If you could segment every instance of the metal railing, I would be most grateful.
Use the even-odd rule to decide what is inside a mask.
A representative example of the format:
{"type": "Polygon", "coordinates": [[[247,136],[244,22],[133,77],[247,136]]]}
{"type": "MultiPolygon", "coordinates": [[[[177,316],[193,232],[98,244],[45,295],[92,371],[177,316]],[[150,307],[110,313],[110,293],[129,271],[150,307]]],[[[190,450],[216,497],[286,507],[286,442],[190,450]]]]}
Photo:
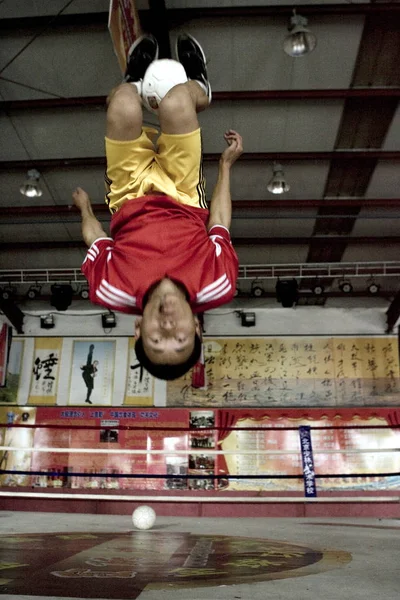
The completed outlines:
{"type": "MultiPolygon", "coordinates": [[[[292,278],[301,279],[359,277],[387,277],[400,276],[400,261],[376,261],[374,262],[344,262],[322,263],[294,263],[270,264],[240,265],[239,270],[239,280],[292,278]]],[[[24,269],[0,270],[0,284],[22,284],[85,283],[86,279],[79,268],[65,268],[61,269],[24,269]]]]}
{"type": "Polygon", "coordinates": [[[400,276],[400,261],[377,261],[375,262],[309,263],[296,263],[265,265],[241,265],[239,268],[239,274],[238,278],[243,280],[264,279],[294,278],[299,279],[343,278],[366,277],[387,277],[400,276]]]}

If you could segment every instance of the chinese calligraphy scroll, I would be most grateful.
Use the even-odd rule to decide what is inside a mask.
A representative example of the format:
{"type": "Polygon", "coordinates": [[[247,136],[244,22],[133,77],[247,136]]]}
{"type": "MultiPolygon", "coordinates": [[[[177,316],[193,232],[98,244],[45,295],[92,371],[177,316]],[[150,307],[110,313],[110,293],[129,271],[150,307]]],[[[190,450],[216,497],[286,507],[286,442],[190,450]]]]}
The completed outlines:
{"type": "Polygon", "coordinates": [[[33,364],[31,372],[31,377],[30,392],[28,402],[35,405],[42,404],[56,404],[57,391],[59,375],[59,367],[61,355],[62,343],[62,338],[36,338],[35,341],[33,364]]]}

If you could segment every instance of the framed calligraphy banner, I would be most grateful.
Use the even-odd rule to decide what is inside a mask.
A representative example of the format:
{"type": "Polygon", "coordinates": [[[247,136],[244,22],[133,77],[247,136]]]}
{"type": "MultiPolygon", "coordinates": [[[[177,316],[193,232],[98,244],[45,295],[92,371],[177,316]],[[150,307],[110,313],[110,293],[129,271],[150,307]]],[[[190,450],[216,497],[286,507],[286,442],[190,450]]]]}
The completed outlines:
{"type": "Polygon", "coordinates": [[[247,407],[356,406],[397,405],[400,391],[398,341],[395,336],[335,337],[311,337],[289,336],[277,337],[204,339],[207,389],[196,389],[191,386],[191,377],[188,373],[182,378],[168,383],[168,402],[169,406],[226,407],[247,407]]]}
{"type": "Polygon", "coordinates": [[[70,384],[68,404],[73,405],[111,405],[112,401],[114,378],[115,356],[115,341],[106,341],[95,339],[84,341],[74,341],[71,364],[70,384]]]}
{"type": "Polygon", "coordinates": [[[142,369],[136,357],[135,349],[135,342],[134,338],[129,338],[128,361],[128,365],[124,404],[124,405],[153,406],[154,402],[154,378],[146,370],[142,369]]]}
{"type": "Polygon", "coordinates": [[[45,404],[47,405],[56,404],[60,360],[63,341],[62,338],[48,338],[35,338],[35,344],[29,396],[28,403],[36,405],[45,404]]]}

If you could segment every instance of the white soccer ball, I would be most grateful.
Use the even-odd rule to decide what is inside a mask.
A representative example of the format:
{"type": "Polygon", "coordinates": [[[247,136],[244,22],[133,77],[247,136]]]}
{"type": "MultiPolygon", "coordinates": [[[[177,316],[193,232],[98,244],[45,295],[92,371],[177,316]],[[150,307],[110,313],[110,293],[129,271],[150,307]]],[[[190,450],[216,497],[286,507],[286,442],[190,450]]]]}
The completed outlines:
{"type": "Polygon", "coordinates": [[[142,84],[142,98],[145,106],[150,112],[157,113],[158,108],[161,101],[164,97],[174,85],[185,83],[188,79],[186,73],[182,64],[177,61],[170,59],[161,59],[152,62],[146,72],[142,84]]]}
{"type": "Polygon", "coordinates": [[[156,520],[156,514],[154,510],[148,506],[144,505],[135,509],[132,515],[132,520],[134,525],[137,529],[144,530],[150,529],[154,524],[156,520]]]}

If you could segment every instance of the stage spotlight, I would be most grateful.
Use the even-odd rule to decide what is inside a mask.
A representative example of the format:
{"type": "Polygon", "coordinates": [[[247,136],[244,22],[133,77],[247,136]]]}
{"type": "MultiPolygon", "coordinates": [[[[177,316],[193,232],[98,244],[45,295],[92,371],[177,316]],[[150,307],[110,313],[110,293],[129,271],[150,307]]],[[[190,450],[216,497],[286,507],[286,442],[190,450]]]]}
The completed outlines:
{"type": "Polygon", "coordinates": [[[87,299],[89,298],[89,291],[88,287],[82,287],[80,290],[79,294],[81,298],[86,300],[87,299]]]}
{"type": "Polygon", "coordinates": [[[14,299],[16,294],[16,289],[12,287],[8,286],[7,287],[1,288],[0,291],[1,298],[6,301],[14,299]]]}
{"type": "Polygon", "coordinates": [[[278,280],[276,284],[276,291],[277,301],[281,303],[283,307],[287,308],[292,307],[297,303],[298,297],[298,286],[297,282],[294,278],[292,279],[288,279],[278,280]]]}
{"type": "Polygon", "coordinates": [[[317,40],[315,35],[307,28],[308,20],[300,15],[297,15],[295,10],[294,10],[288,27],[289,35],[285,38],[283,47],[285,52],[292,57],[301,57],[313,51],[316,46],[317,40]]]}
{"type": "Polygon", "coordinates": [[[369,294],[374,295],[378,294],[380,290],[380,284],[378,284],[374,282],[373,282],[371,283],[370,283],[367,289],[368,289],[369,294]]]}
{"type": "Polygon", "coordinates": [[[112,311],[108,312],[110,313],[102,314],[102,325],[104,329],[112,328],[116,327],[116,319],[115,315],[112,311]]]}
{"type": "Polygon", "coordinates": [[[347,294],[351,293],[353,291],[353,287],[351,283],[349,281],[345,280],[341,280],[338,284],[339,289],[344,293],[347,294]]]}
{"type": "Polygon", "coordinates": [[[244,327],[252,327],[256,325],[256,317],[254,312],[242,312],[240,316],[241,316],[241,325],[244,327]]]}
{"type": "Polygon", "coordinates": [[[54,316],[51,314],[47,314],[49,315],[44,315],[40,317],[40,324],[41,328],[46,329],[51,329],[55,327],[54,316]]]}
{"type": "Polygon", "coordinates": [[[41,291],[41,287],[39,286],[32,286],[34,285],[30,286],[26,294],[26,295],[29,300],[33,300],[39,296],[41,291]]]}
{"type": "Polygon", "coordinates": [[[316,283],[312,288],[313,293],[317,296],[319,296],[323,294],[325,289],[324,286],[318,283],[316,283]]]}
{"type": "Polygon", "coordinates": [[[73,290],[71,286],[66,284],[53,284],[51,287],[51,295],[50,304],[55,307],[59,311],[65,311],[70,305],[72,301],[73,294],[73,290]]]}
{"type": "Polygon", "coordinates": [[[263,296],[264,294],[264,289],[262,285],[259,281],[254,281],[251,286],[251,296],[258,298],[263,296]]]}

